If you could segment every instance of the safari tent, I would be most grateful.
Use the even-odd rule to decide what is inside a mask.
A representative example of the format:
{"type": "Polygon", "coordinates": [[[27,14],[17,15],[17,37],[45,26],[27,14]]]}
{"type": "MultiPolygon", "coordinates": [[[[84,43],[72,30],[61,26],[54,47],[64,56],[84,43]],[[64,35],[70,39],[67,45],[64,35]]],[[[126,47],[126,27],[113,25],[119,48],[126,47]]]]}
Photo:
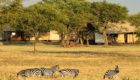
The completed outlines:
{"type": "MultiPolygon", "coordinates": [[[[135,26],[133,26],[129,23],[127,22],[123,22],[125,23],[111,23],[108,25],[112,26],[108,28],[107,31],[107,32],[109,43],[113,44],[118,43],[135,43],[138,39],[138,38],[135,32],[135,26]]],[[[100,30],[101,32],[95,32],[95,42],[96,44],[100,44],[104,43],[104,38],[102,33],[102,29],[100,30]]]]}
{"type": "MultiPolygon", "coordinates": [[[[28,40],[32,40],[36,39],[32,36],[31,36],[27,33],[23,31],[19,31],[11,28],[11,27],[8,26],[10,25],[6,25],[2,27],[4,28],[1,30],[3,30],[1,35],[0,36],[1,36],[0,39],[0,40],[7,41],[18,41],[28,40]]],[[[59,41],[60,39],[60,35],[57,31],[53,30],[49,31],[50,32],[40,34],[39,40],[54,41],[59,41]]]]}

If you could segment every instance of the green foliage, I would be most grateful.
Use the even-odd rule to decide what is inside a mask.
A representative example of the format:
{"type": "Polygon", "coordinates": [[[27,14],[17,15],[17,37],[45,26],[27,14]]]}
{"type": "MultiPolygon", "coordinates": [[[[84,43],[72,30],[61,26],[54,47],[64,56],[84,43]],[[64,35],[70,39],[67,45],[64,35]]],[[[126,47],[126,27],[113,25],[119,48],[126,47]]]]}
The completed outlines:
{"type": "Polygon", "coordinates": [[[71,21],[69,23],[71,24],[69,24],[71,28],[72,26],[72,30],[76,32],[80,31],[85,27],[86,27],[87,22],[91,21],[89,20],[92,19],[91,8],[91,4],[87,2],[79,0],[80,1],[76,0],[78,1],[74,1],[68,4],[70,4],[71,11],[71,15],[69,20],[71,21]]]}
{"type": "Polygon", "coordinates": [[[129,16],[128,20],[133,24],[131,25],[134,25],[138,27],[140,26],[140,13],[136,14],[129,16]]]}
{"type": "Polygon", "coordinates": [[[12,2],[11,5],[7,6],[4,6],[1,11],[0,22],[1,24],[6,25],[4,24],[9,24],[11,26],[15,26],[17,21],[18,15],[20,13],[22,13],[22,8],[23,8],[21,4],[20,0],[16,0],[12,2]]]}
{"type": "Polygon", "coordinates": [[[5,6],[11,5],[10,4],[14,1],[16,0],[0,0],[0,9],[5,6]]]}
{"type": "Polygon", "coordinates": [[[128,11],[126,7],[121,6],[117,4],[107,3],[97,2],[93,2],[92,5],[92,14],[98,17],[97,21],[98,19],[98,23],[106,24],[110,22],[119,22],[121,20],[125,19],[127,17],[128,13],[128,11]]]}
{"type": "Polygon", "coordinates": [[[95,23],[106,24],[109,22],[117,22],[125,18],[127,14],[127,10],[126,8],[116,4],[107,3],[95,2],[92,3],[82,0],[43,0],[45,2],[42,2],[24,9],[22,8],[20,3],[19,0],[17,0],[17,2],[8,7],[5,8],[3,14],[7,13],[5,16],[5,22],[10,23],[10,25],[17,26],[21,29],[29,28],[29,26],[37,27],[39,28],[34,28],[34,29],[42,31],[46,30],[44,27],[47,27],[47,30],[52,30],[51,29],[57,30],[61,32],[63,32],[67,31],[68,33],[72,31],[76,31],[75,32],[79,31],[85,27],[87,23],[91,21],[91,20],[95,23]],[[19,26],[19,25],[23,27],[22,28],[20,27],[19,26]],[[42,27],[38,27],[38,26],[42,26],[42,27]]]}
{"type": "Polygon", "coordinates": [[[67,34],[76,33],[84,31],[87,31],[87,33],[91,34],[94,32],[88,28],[90,27],[87,27],[87,23],[91,23],[94,25],[91,27],[100,27],[100,26],[105,28],[109,26],[107,24],[110,22],[118,22],[121,20],[126,18],[128,11],[126,8],[117,4],[107,3],[98,2],[94,2],[92,3],[85,0],[44,0],[41,2],[31,6],[27,7],[22,7],[21,0],[15,0],[13,3],[8,6],[4,7],[1,14],[3,15],[1,16],[0,17],[0,23],[3,24],[9,24],[9,25],[17,30],[25,31],[25,32],[30,34],[32,36],[36,37],[40,36],[38,34],[46,32],[52,30],[56,30],[61,33],[67,34]]]}
{"type": "Polygon", "coordinates": [[[58,5],[50,3],[43,3],[42,5],[44,8],[43,13],[44,17],[49,21],[47,21],[49,28],[49,30],[56,30],[60,32],[64,32],[63,31],[65,32],[65,24],[68,20],[67,17],[59,7],[58,5]]]}
{"type": "MultiPolygon", "coordinates": [[[[91,12],[91,3],[84,0],[42,0],[46,3],[49,3],[53,5],[55,5],[59,8],[61,12],[60,17],[62,17],[62,19],[60,20],[63,20],[58,22],[60,23],[64,26],[60,28],[64,30],[60,32],[63,33],[63,37],[65,35],[69,35],[74,33],[79,35],[78,33],[84,30],[86,26],[87,23],[92,19],[93,19],[91,12]]],[[[68,42],[68,38],[67,36],[67,40],[68,42]]]]}
{"type": "Polygon", "coordinates": [[[63,23],[63,17],[60,16],[61,12],[58,8],[57,6],[51,4],[45,3],[46,4],[40,3],[38,4],[36,4],[32,6],[26,8],[20,7],[18,6],[20,5],[12,6],[15,5],[15,4],[13,4],[10,6],[5,8],[3,12],[3,15],[4,13],[2,20],[5,22],[3,23],[7,23],[12,27],[13,27],[18,30],[29,32],[32,34],[30,35],[34,35],[39,32],[39,33],[46,32],[52,29],[55,30],[61,31],[62,30],[61,27],[65,26],[61,23],[58,22],[62,21],[63,23]]]}
{"type": "Polygon", "coordinates": [[[66,26],[65,27],[67,33],[76,32],[83,27],[85,27],[85,25],[89,20],[89,19],[93,18],[90,16],[92,16],[90,12],[91,8],[89,7],[91,7],[91,3],[87,2],[83,0],[50,0],[52,1],[48,0],[43,0],[47,3],[50,3],[54,5],[57,5],[61,11],[61,15],[59,15],[65,19],[61,19],[63,20],[63,23],[61,20],[61,24],[62,23],[66,26]]]}

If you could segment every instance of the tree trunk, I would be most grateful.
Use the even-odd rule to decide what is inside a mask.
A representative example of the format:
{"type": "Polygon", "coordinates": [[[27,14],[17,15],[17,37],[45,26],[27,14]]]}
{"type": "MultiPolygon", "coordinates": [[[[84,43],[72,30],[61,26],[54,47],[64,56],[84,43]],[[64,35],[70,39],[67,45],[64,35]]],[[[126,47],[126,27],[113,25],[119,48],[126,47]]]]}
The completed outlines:
{"type": "Polygon", "coordinates": [[[61,46],[65,47],[65,34],[62,34],[61,37],[61,46]]]}
{"type": "Polygon", "coordinates": [[[83,45],[83,40],[80,36],[80,44],[83,45]]]}
{"type": "Polygon", "coordinates": [[[87,37],[86,40],[87,48],[89,45],[89,39],[87,37]]]}
{"type": "Polygon", "coordinates": [[[33,36],[35,37],[34,44],[34,53],[36,53],[37,52],[36,45],[39,37],[39,33],[37,33],[33,36]]]}
{"type": "Polygon", "coordinates": [[[36,38],[34,41],[34,53],[36,53],[36,38]]]}
{"type": "Polygon", "coordinates": [[[107,46],[108,46],[108,38],[107,33],[105,28],[103,32],[104,40],[104,45],[107,46]]]}
{"type": "Polygon", "coordinates": [[[70,38],[69,40],[69,35],[67,35],[66,46],[67,47],[69,47],[70,40],[69,42],[70,38]]]}

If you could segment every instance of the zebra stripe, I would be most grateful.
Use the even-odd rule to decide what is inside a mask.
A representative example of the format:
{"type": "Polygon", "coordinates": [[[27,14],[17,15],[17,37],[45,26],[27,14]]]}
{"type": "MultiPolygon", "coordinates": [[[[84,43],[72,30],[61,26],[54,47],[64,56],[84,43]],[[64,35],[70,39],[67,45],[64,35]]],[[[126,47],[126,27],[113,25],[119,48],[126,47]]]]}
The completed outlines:
{"type": "Polygon", "coordinates": [[[17,77],[28,77],[41,76],[53,76],[54,73],[59,70],[59,65],[56,65],[50,68],[34,68],[22,70],[17,73],[17,77]]]}
{"type": "Polygon", "coordinates": [[[59,71],[62,75],[63,76],[68,75],[72,75],[73,77],[74,78],[78,76],[79,72],[79,70],[77,69],[63,69],[59,71]]]}
{"type": "Polygon", "coordinates": [[[42,74],[41,70],[38,68],[30,68],[32,69],[28,69],[22,70],[17,73],[17,77],[28,77],[37,76],[41,76],[42,74]]]}
{"type": "Polygon", "coordinates": [[[113,77],[119,73],[119,68],[117,64],[114,70],[107,70],[106,73],[105,73],[103,78],[106,79],[104,78],[113,79],[113,77]]]}

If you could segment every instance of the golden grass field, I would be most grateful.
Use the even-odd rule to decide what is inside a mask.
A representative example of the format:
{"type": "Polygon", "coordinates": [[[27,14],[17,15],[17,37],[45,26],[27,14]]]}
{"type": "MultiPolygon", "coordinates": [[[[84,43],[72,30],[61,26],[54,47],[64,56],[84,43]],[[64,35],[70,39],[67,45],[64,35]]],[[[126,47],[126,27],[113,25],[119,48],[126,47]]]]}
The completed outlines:
{"type": "MultiPolygon", "coordinates": [[[[33,53],[33,46],[31,45],[2,45],[1,43],[0,48],[0,80],[103,80],[103,76],[107,69],[114,69],[114,65],[119,65],[120,71],[120,73],[116,76],[115,80],[140,80],[140,45],[132,45],[114,46],[104,47],[100,45],[100,46],[95,45],[88,47],[80,47],[64,48],[59,46],[54,45],[38,44],[37,47],[38,53],[34,54],[33,53]],[[47,68],[57,64],[59,65],[61,69],[66,68],[75,68],[80,70],[78,77],[74,79],[70,76],[64,77],[51,78],[45,77],[34,77],[23,79],[22,78],[18,79],[16,75],[17,72],[23,69],[39,67],[49,67],[47,68]]],[[[59,76],[61,74],[57,73],[56,72],[55,76],[59,76]]]]}

